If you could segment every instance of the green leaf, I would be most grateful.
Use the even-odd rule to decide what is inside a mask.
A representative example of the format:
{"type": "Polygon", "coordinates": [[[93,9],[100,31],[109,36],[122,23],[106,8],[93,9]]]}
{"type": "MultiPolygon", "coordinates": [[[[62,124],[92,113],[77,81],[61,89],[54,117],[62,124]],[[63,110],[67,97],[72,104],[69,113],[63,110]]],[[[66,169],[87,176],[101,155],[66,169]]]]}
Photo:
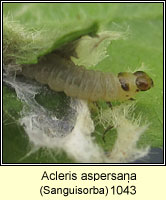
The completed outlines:
{"type": "Polygon", "coordinates": [[[15,59],[14,61],[19,64],[28,63],[37,63],[38,57],[42,56],[67,43],[77,39],[83,35],[89,34],[92,35],[96,33],[98,26],[97,19],[92,19],[87,21],[81,17],[77,16],[78,13],[75,13],[75,16],[70,16],[72,6],[65,7],[63,8],[63,4],[54,4],[52,7],[48,4],[12,4],[4,3],[4,15],[5,13],[3,28],[3,38],[4,44],[3,48],[5,51],[5,55],[4,55],[6,62],[15,59]],[[14,19],[10,18],[10,14],[14,16],[14,19]],[[65,16],[67,12],[69,15],[65,16]],[[66,7],[69,11],[65,10],[66,7]]]}
{"type": "MultiPolygon", "coordinates": [[[[107,72],[117,73],[125,71],[138,69],[143,63],[146,67],[146,72],[151,76],[154,81],[154,88],[146,92],[142,92],[137,95],[137,107],[135,112],[137,116],[141,112],[144,120],[145,118],[150,124],[148,131],[142,137],[139,142],[140,147],[148,145],[155,147],[163,147],[163,51],[163,3],[111,3],[107,4],[101,3],[94,3],[86,4],[79,3],[75,4],[67,3],[3,3],[4,19],[4,28],[3,32],[4,44],[3,48],[4,56],[4,62],[13,64],[36,63],[39,56],[45,55],[49,52],[62,46],[86,34],[92,35],[98,31],[126,31],[128,28],[130,33],[127,40],[117,40],[112,42],[108,49],[108,57],[95,66],[95,70],[107,72]]],[[[3,140],[3,162],[8,163],[26,162],[29,163],[74,162],[65,155],[65,152],[55,156],[55,152],[49,152],[45,149],[41,149],[20,161],[31,149],[31,145],[23,129],[18,123],[19,115],[23,105],[21,101],[17,99],[15,91],[4,85],[3,94],[4,123],[3,140]]],[[[102,136],[97,134],[98,132],[103,133],[103,128],[98,126],[95,134],[97,142],[106,150],[112,148],[113,142],[116,138],[116,133],[111,131],[106,134],[106,143],[103,143],[102,136]]],[[[46,107],[51,109],[53,104],[48,97],[39,98],[39,102],[47,102],[46,107]]]]}

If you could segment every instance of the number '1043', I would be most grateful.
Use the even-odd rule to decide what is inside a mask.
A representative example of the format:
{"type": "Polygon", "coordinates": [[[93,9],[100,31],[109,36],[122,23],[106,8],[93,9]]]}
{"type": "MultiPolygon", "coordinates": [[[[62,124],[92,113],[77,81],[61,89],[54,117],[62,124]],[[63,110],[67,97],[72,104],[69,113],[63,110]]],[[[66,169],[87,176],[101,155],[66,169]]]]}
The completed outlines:
{"type": "Polygon", "coordinates": [[[120,195],[124,194],[131,195],[135,195],[136,193],[136,186],[131,185],[133,186],[128,186],[124,187],[120,186],[112,186],[111,188],[113,196],[114,195],[120,195]]]}

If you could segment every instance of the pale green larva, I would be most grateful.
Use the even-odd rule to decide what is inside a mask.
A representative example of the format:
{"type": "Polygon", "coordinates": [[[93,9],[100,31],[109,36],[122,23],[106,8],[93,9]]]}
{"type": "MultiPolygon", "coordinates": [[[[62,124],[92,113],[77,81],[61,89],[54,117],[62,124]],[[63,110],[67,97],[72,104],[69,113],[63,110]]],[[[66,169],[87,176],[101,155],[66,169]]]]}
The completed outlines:
{"type": "Polygon", "coordinates": [[[27,77],[34,79],[39,82],[43,84],[47,84],[52,90],[57,91],[62,91],[68,96],[74,97],[91,101],[95,101],[102,100],[106,101],[123,100],[129,99],[133,97],[138,91],[145,91],[149,89],[153,86],[153,82],[151,78],[144,72],[138,71],[134,73],[124,72],[120,72],[117,77],[115,74],[99,72],[101,71],[88,70],[84,67],[77,66],[69,59],[60,55],[53,53],[46,56],[42,57],[37,64],[25,65],[22,69],[22,74],[27,77]]]}

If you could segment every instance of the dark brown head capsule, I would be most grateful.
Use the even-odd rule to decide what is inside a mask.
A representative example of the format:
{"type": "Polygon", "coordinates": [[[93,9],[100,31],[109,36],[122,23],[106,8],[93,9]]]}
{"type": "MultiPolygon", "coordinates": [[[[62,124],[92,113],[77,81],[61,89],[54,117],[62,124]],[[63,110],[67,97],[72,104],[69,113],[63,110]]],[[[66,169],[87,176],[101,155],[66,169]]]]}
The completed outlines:
{"type": "Polygon", "coordinates": [[[148,90],[152,87],[153,87],[154,84],[153,81],[145,72],[141,71],[138,71],[133,74],[136,76],[136,82],[135,82],[137,87],[140,91],[144,91],[148,90]]]}

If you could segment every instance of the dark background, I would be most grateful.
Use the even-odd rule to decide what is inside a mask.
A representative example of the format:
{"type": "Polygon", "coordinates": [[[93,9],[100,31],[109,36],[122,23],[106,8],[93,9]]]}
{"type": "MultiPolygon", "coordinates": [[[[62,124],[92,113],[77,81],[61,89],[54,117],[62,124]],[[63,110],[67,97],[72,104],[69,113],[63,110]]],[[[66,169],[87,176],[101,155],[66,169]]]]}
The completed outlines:
{"type": "Polygon", "coordinates": [[[144,164],[149,163],[163,163],[163,149],[159,148],[152,148],[147,156],[144,157],[133,162],[131,163],[146,163],[144,164]]]}

